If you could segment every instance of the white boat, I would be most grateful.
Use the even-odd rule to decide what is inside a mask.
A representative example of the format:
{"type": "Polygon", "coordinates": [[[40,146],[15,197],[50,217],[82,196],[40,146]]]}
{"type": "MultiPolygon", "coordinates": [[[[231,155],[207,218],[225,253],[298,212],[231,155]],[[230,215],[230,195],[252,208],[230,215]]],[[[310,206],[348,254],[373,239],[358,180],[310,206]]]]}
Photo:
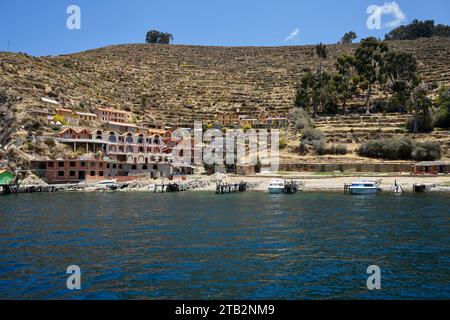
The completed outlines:
{"type": "Polygon", "coordinates": [[[402,186],[395,181],[395,183],[392,187],[391,185],[391,192],[392,192],[396,195],[400,195],[404,193],[404,190],[402,186]]]}
{"type": "Polygon", "coordinates": [[[283,193],[284,189],[285,189],[284,180],[282,179],[272,179],[269,184],[268,187],[268,189],[269,193],[274,194],[278,194],[283,193]]]}
{"type": "Polygon", "coordinates": [[[114,179],[112,180],[107,180],[99,181],[96,183],[95,183],[94,187],[96,191],[115,190],[118,188],[117,181],[118,180],[114,179]]]}
{"type": "Polygon", "coordinates": [[[105,180],[99,181],[95,184],[100,185],[107,185],[116,184],[117,182],[117,180],[115,179],[111,179],[113,180],[105,180]]]}
{"type": "Polygon", "coordinates": [[[379,186],[379,182],[371,180],[357,180],[353,182],[352,183],[349,188],[351,194],[372,194],[381,191],[380,187],[379,186]]]}

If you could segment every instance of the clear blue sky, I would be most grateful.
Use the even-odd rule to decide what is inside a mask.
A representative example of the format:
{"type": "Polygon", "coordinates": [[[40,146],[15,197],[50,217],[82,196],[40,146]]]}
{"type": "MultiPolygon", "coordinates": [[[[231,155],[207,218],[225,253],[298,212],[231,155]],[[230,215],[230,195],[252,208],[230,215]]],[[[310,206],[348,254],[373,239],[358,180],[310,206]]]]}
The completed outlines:
{"type": "MultiPolygon", "coordinates": [[[[113,0],[0,0],[0,51],[9,51],[24,52],[34,55],[52,55],[76,52],[114,44],[143,43],[147,30],[156,29],[173,33],[175,44],[239,46],[270,46],[327,43],[336,43],[345,32],[353,30],[361,37],[374,36],[382,38],[391,28],[387,27],[380,30],[369,30],[365,24],[369,15],[366,12],[368,5],[382,5],[390,0],[255,0],[130,0],[125,1],[113,0]],[[81,30],[69,30],[66,26],[67,15],[66,10],[70,4],[78,5],[81,10],[81,30]],[[286,42],[286,38],[293,32],[293,36],[286,42]],[[299,29],[297,37],[294,33],[295,29],[299,29]]],[[[437,23],[450,24],[450,1],[446,0],[395,0],[405,17],[405,24],[415,19],[434,19],[437,23]]],[[[382,23],[395,19],[391,14],[382,15],[382,23]]]]}

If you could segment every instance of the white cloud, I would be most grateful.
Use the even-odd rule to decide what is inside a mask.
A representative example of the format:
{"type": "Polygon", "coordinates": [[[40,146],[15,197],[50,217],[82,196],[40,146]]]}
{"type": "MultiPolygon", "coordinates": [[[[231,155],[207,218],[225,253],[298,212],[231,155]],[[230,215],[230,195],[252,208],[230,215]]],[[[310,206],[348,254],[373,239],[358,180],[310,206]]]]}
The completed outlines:
{"type": "Polygon", "coordinates": [[[285,39],[285,42],[292,41],[290,40],[297,41],[298,41],[299,33],[299,28],[294,29],[285,39]]]}
{"type": "Polygon", "coordinates": [[[398,4],[394,1],[389,3],[385,3],[381,8],[381,14],[384,15],[392,15],[396,18],[393,20],[388,22],[383,25],[384,28],[393,28],[397,27],[406,21],[406,16],[403,12],[398,4]]]}

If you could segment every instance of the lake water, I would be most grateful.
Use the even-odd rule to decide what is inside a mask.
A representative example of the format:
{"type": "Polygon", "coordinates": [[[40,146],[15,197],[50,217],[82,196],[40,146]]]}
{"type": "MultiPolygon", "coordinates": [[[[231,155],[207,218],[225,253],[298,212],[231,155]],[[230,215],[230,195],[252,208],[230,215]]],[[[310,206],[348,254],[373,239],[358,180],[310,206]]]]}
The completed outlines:
{"type": "Polygon", "coordinates": [[[223,195],[195,192],[172,194],[133,193],[71,193],[10,195],[0,197],[0,298],[5,299],[340,299],[345,298],[368,299],[450,299],[450,195],[435,193],[397,196],[386,194],[353,196],[336,193],[301,193],[294,195],[273,195],[255,192],[223,195]],[[66,286],[68,265],[78,265],[81,269],[81,290],[69,291],[66,286]],[[381,269],[381,290],[367,290],[368,265],[378,265],[381,269]]]}

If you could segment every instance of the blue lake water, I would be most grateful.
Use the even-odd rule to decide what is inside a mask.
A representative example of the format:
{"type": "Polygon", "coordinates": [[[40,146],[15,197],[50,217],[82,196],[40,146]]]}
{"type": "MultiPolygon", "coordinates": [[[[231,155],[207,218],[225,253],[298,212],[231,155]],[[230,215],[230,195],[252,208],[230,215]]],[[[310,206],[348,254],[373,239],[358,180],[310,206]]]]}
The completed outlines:
{"type": "Polygon", "coordinates": [[[450,195],[435,193],[397,196],[386,194],[353,196],[336,193],[301,193],[294,195],[272,195],[255,192],[223,195],[196,192],[172,194],[133,193],[71,193],[10,195],[0,197],[0,298],[5,299],[346,299],[450,299],[450,195]],[[81,290],[69,291],[66,286],[68,265],[78,265],[81,269],[81,290]],[[368,265],[378,265],[381,269],[381,290],[367,290],[368,265]]]}

